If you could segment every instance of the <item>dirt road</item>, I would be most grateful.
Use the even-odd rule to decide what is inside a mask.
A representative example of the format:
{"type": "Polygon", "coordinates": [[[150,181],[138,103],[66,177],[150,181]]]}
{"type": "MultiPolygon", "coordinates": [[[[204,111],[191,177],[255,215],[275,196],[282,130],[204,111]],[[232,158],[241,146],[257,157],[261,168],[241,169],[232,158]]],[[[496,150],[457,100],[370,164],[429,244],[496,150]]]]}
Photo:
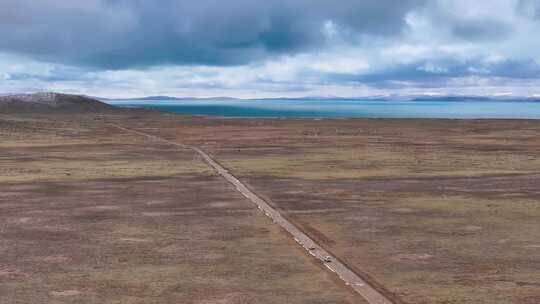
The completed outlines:
{"type": "Polygon", "coordinates": [[[295,240],[299,244],[306,249],[308,253],[323,263],[328,269],[336,274],[342,280],[370,303],[375,304],[390,304],[393,302],[381,293],[349,268],[329,252],[323,248],[305,233],[284,217],[264,200],[252,191],[243,183],[209,155],[198,147],[190,146],[175,142],[147,133],[132,129],[126,128],[116,124],[110,124],[113,126],[124,131],[139,135],[144,136],[153,140],[170,144],[183,149],[189,149],[199,154],[207,164],[211,167],[228,182],[234,186],[238,192],[239,192],[253,203],[267,216],[275,223],[287,231],[295,240]]]}

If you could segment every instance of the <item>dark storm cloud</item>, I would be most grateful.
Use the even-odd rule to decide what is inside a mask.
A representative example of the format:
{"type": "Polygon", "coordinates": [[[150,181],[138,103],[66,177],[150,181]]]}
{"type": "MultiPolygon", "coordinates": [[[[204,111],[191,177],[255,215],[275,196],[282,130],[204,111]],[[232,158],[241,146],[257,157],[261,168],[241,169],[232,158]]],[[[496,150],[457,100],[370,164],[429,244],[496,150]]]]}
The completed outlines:
{"type": "Polygon", "coordinates": [[[404,18],[409,11],[422,5],[426,0],[383,1],[379,0],[347,1],[307,0],[200,0],[196,1],[178,0],[149,1],[143,0],[95,0],[75,1],[53,0],[1,0],[0,8],[0,51],[29,55],[35,58],[66,64],[82,65],[103,68],[123,68],[170,64],[234,65],[259,60],[275,55],[302,52],[325,44],[324,26],[329,20],[337,27],[357,34],[390,36],[400,34],[405,26],[404,18]]]}
{"type": "Polygon", "coordinates": [[[517,6],[517,11],[523,15],[531,18],[540,19],[540,1],[538,0],[519,0],[517,6]]]}
{"type": "Polygon", "coordinates": [[[493,40],[500,40],[506,38],[510,36],[512,32],[512,28],[508,25],[504,23],[498,21],[492,20],[471,20],[469,21],[462,21],[456,24],[452,28],[452,33],[456,36],[462,38],[466,40],[474,41],[493,40]]]}
{"type": "Polygon", "coordinates": [[[440,29],[447,29],[454,37],[465,40],[478,43],[492,40],[497,41],[510,37],[514,29],[512,24],[501,21],[498,15],[494,13],[489,13],[492,8],[484,2],[478,1],[467,4],[463,9],[467,9],[474,10],[477,6],[481,7],[480,11],[489,12],[483,15],[471,16],[460,10],[452,9],[451,2],[437,1],[430,1],[423,9],[424,13],[428,16],[433,24],[440,29]]]}
{"type": "Polygon", "coordinates": [[[354,74],[327,74],[323,79],[329,83],[353,83],[366,84],[373,87],[386,88],[394,87],[404,85],[414,84],[418,87],[438,87],[443,86],[453,79],[474,76],[493,78],[523,79],[521,80],[540,78],[540,65],[532,60],[508,60],[492,63],[485,63],[478,61],[469,61],[463,62],[452,60],[439,60],[437,61],[421,61],[409,64],[403,64],[390,68],[360,75],[354,74]]]}

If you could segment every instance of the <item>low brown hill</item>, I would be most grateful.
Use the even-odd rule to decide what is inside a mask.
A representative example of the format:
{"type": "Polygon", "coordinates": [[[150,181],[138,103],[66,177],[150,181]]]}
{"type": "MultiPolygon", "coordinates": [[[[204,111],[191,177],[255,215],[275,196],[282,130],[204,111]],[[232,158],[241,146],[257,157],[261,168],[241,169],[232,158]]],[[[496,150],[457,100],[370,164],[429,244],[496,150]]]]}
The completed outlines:
{"type": "Polygon", "coordinates": [[[53,93],[37,93],[33,94],[27,94],[0,96],[0,113],[53,113],[57,112],[64,113],[85,113],[106,112],[113,111],[117,108],[92,98],[76,95],[53,93]]]}

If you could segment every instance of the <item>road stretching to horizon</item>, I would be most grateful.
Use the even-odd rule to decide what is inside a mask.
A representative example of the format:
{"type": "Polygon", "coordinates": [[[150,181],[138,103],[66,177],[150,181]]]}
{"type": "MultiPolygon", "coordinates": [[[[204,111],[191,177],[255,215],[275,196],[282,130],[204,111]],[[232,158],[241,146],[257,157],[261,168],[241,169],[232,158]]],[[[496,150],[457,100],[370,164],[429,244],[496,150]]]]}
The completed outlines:
{"type": "Polygon", "coordinates": [[[156,141],[163,142],[177,147],[183,149],[188,149],[193,151],[200,155],[206,164],[207,164],[228,182],[235,187],[237,191],[253,203],[267,216],[275,223],[287,231],[294,239],[299,244],[311,255],[324,264],[328,269],[334,273],[349,286],[371,304],[391,304],[394,302],[362,278],[345,264],[315,241],[290,221],[281,215],[281,213],[274,208],[263,199],[251,190],[228,170],[221,165],[203,150],[197,147],[183,144],[165,139],[158,136],[137,130],[124,127],[117,124],[111,123],[112,126],[124,131],[146,137],[156,141]]]}

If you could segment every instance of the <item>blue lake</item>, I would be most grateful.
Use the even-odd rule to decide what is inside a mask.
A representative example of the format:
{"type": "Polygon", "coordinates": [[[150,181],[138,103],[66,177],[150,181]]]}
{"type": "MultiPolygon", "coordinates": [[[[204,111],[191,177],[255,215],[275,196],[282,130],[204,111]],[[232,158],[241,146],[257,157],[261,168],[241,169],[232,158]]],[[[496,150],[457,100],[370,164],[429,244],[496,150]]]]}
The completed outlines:
{"type": "Polygon", "coordinates": [[[227,100],[222,100],[129,100],[109,100],[105,102],[122,107],[142,107],[167,112],[196,115],[231,117],[289,118],[462,118],[466,119],[487,118],[540,119],[540,101],[482,101],[468,100],[458,101],[454,100],[448,101],[400,101],[346,100],[312,100],[308,99],[296,100],[279,99],[265,100],[227,100]]]}

